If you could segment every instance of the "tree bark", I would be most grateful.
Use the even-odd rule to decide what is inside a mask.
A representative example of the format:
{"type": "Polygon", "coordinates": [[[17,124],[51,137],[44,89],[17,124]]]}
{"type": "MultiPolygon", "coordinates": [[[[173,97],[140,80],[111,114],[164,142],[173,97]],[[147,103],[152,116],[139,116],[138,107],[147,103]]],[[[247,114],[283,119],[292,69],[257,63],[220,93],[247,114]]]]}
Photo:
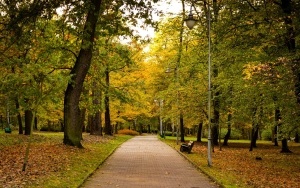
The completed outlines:
{"type": "Polygon", "coordinates": [[[70,73],[72,76],[71,80],[69,83],[65,92],[64,103],[64,139],[63,143],[67,145],[74,146],[81,148],[83,147],[81,143],[82,133],[82,128],[79,122],[79,117],[80,113],[79,106],[79,101],[81,93],[83,89],[83,83],[90,66],[92,58],[93,44],[95,36],[95,32],[98,19],[100,11],[101,0],[91,0],[91,4],[88,11],[85,24],[83,33],[83,37],[79,54],[76,60],[75,64],[70,73]]]}
{"type": "Polygon", "coordinates": [[[227,132],[224,138],[223,146],[228,146],[228,141],[230,137],[231,133],[231,124],[232,114],[228,114],[228,123],[227,121],[228,128],[227,132]]]}
{"type": "Polygon", "coordinates": [[[256,142],[258,138],[258,136],[259,128],[255,127],[257,128],[252,128],[252,134],[251,139],[250,150],[248,151],[252,151],[254,147],[255,149],[257,147],[256,142]]]}
{"type": "MultiPolygon", "coordinates": [[[[219,113],[220,105],[220,99],[219,101],[220,92],[218,91],[216,91],[218,86],[217,85],[213,85],[213,90],[215,90],[213,98],[213,115],[212,122],[213,120],[212,127],[212,141],[214,146],[218,146],[219,144],[219,140],[218,142],[219,136],[219,127],[220,111],[219,113]]],[[[214,66],[213,72],[213,76],[216,78],[218,75],[218,69],[215,67],[214,66]]]]}
{"type": "Polygon", "coordinates": [[[25,110],[25,135],[30,135],[32,130],[31,131],[32,127],[32,122],[33,114],[31,110],[25,110]]]}
{"type": "Polygon", "coordinates": [[[185,134],[184,127],[183,115],[184,114],[180,113],[180,129],[181,135],[180,133],[181,137],[181,142],[185,142],[185,136],[184,138],[185,134]]]}
{"type": "Polygon", "coordinates": [[[297,143],[299,143],[299,134],[298,131],[295,135],[295,140],[293,140],[297,143]]]}
{"type": "Polygon", "coordinates": [[[278,125],[276,125],[273,130],[275,131],[273,131],[274,133],[274,146],[279,146],[278,144],[277,133],[278,135],[278,131],[277,128],[278,130],[278,125]]]}
{"type": "Polygon", "coordinates": [[[257,111],[257,107],[254,107],[252,110],[252,125],[251,140],[250,147],[249,151],[252,151],[255,146],[256,148],[256,136],[255,138],[257,128],[258,124],[257,126],[256,115],[257,111]]]}
{"type": "Polygon", "coordinates": [[[283,139],[282,140],[282,148],[281,153],[291,153],[293,152],[289,150],[288,146],[287,142],[288,143],[286,138],[285,138],[283,139]]]}
{"type": "Polygon", "coordinates": [[[100,119],[100,111],[97,111],[92,118],[93,124],[92,122],[93,128],[93,134],[91,131],[91,134],[98,135],[102,135],[102,128],[100,122],[101,122],[100,119]]]}
{"type": "Polygon", "coordinates": [[[197,135],[197,142],[202,142],[201,138],[202,134],[203,122],[201,121],[198,126],[197,135]]]}
{"type": "Polygon", "coordinates": [[[109,74],[109,70],[108,70],[109,68],[107,67],[105,72],[106,80],[106,85],[105,98],[104,96],[105,100],[105,122],[104,131],[106,135],[112,135],[112,128],[110,116],[110,109],[109,104],[110,106],[109,88],[110,83],[109,74]]]}

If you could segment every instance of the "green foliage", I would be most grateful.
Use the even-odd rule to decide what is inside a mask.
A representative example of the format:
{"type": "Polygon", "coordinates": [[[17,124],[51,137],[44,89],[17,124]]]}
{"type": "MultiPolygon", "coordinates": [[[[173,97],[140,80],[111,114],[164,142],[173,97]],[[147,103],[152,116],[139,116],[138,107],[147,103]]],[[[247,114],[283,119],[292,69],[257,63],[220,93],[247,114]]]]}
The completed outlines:
{"type": "Polygon", "coordinates": [[[266,129],[262,131],[261,136],[263,140],[266,140],[271,141],[272,139],[272,131],[270,129],[266,129]]]}
{"type": "Polygon", "coordinates": [[[171,131],[164,131],[164,136],[176,136],[178,134],[175,132],[174,131],[173,135],[171,131]]]}
{"type": "MultiPolygon", "coordinates": [[[[242,139],[242,134],[240,130],[238,129],[231,129],[230,138],[231,139],[235,140],[239,140],[242,139]]],[[[227,133],[227,129],[222,129],[221,134],[222,135],[220,135],[222,139],[224,138],[227,133]]]]}

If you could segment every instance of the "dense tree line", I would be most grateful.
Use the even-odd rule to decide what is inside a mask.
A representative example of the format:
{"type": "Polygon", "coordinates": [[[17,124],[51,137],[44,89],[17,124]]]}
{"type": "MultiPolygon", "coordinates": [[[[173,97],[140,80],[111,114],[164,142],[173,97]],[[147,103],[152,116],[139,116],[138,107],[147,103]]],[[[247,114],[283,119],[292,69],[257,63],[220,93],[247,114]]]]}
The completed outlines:
{"type": "MultiPolygon", "coordinates": [[[[201,0],[197,1],[181,0],[183,11],[178,15],[161,20],[155,38],[150,44],[149,51],[143,51],[143,45],[134,34],[133,27],[138,24],[138,19],[143,19],[144,25],[155,24],[152,19],[153,4],[158,1],[99,1],[95,0],[83,1],[74,0],[58,1],[28,1],[2,0],[1,5],[0,39],[1,83],[0,91],[1,121],[11,122],[10,117],[14,117],[20,133],[30,134],[33,128],[55,125],[64,131],[64,144],[81,147],[81,134],[88,122],[87,130],[93,134],[104,134],[112,135],[115,130],[113,126],[117,127],[126,122],[130,122],[132,127],[158,123],[159,110],[154,101],[163,99],[164,103],[160,114],[166,124],[171,125],[173,131],[180,129],[183,135],[184,127],[192,127],[196,125],[206,127],[208,114],[207,109],[207,66],[208,32],[207,28],[208,12],[211,12],[212,104],[212,131],[214,146],[219,145],[219,137],[225,138],[224,143],[226,145],[231,134],[238,132],[244,136],[251,132],[251,149],[256,146],[256,139],[266,130],[272,131],[273,139],[277,138],[283,140],[283,146],[287,146],[285,141],[290,137],[298,138],[299,132],[300,76],[299,59],[300,4],[299,0],[221,0],[201,0]],[[192,31],[185,28],[184,21],[190,7],[198,21],[197,25],[192,31]],[[128,45],[121,42],[120,37],[132,37],[132,42],[128,45]],[[226,128],[228,133],[221,133],[226,128]]],[[[199,135],[207,132],[198,130],[199,135]]],[[[283,151],[289,151],[287,147],[283,147],[283,151]]]]}

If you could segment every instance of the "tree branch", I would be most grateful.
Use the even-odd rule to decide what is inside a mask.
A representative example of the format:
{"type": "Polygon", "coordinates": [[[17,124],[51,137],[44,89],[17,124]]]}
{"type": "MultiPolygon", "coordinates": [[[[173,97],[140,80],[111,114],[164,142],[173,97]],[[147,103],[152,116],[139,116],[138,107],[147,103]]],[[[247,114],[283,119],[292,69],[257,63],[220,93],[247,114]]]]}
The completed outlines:
{"type": "Polygon", "coordinates": [[[243,0],[246,1],[251,8],[255,11],[257,11],[257,9],[253,6],[255,5],[250,4],[252,3],[248,1],[250,0],[243,0]]]}

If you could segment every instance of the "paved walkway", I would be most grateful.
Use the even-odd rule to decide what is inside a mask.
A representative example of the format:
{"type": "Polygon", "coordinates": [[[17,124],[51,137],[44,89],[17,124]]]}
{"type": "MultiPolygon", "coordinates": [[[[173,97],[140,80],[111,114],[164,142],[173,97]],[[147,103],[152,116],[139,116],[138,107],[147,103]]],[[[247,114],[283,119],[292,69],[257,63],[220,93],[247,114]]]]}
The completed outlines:
{"type": "Polygon", "coordinates": [[[87,188],[105,187],[106,188],[114,187],[127,188],[173,188],[177,187],[184,188],[211,188],[218,187],[183,157],[173,149],[161,141],[155,136],[137,136],[122,144],[106,161],[85,183],[82,187],[87,188]]]}

